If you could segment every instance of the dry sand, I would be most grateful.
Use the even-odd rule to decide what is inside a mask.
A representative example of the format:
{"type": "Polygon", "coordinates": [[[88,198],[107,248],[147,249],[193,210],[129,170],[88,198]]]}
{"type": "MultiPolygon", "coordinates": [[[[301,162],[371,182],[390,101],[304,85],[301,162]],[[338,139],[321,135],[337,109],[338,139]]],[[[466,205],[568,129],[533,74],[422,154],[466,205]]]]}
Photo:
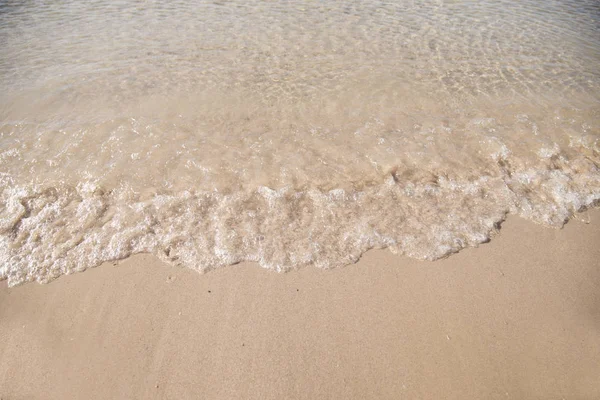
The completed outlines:
{"type": "Polygon", "coordinates": [[[109,265],[59,279],[47,285],[30,284],[10,289],[0,283],[0,396],[5,399],[364,399],[600,399],[600,209],[580,216],[591,220],[590,224],[572,220],[563,230],[548,229],[513,217],[503,225],[501,233],[490,243],[437,262],[419,262],[384,251],[369,251],[358,264],[329,272],[310,268],[286,274],[271,273],[251,264],[243,264],[201,275],[192,271],[165,265],[148,255],[134,256],[115,267],[109,265]]]}

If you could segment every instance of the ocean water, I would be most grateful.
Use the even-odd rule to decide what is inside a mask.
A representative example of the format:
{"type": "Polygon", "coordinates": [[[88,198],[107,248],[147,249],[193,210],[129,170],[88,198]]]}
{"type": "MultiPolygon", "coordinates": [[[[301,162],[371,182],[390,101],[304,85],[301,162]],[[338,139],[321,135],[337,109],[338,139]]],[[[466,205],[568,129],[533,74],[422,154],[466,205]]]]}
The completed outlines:
{"type": "Polygon", "coordinates": [[[508,213],[558,228],[577,212],[600,202],[600,4],[597,0],[267,1],[261,0],[183,1],[0,1],[0,278],[13,285],[29,281],[42,282],[140,252],[151,252],[166,261],[202,271],[250,260],[278,272],[309,265],[327,269],[356,262],[367,249],[384,248],[419,259],[434,260],[489,240],[508,213]]]}

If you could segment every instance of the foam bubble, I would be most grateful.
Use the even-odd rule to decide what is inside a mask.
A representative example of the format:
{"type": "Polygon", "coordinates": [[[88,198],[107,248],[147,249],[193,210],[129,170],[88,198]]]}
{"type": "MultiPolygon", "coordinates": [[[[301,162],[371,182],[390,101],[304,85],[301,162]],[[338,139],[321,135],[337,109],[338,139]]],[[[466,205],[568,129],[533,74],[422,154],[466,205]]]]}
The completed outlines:
{"type": "Polygon", "coordinates": [[[330,268],[356,262],[362,253],[372,248],[389,248],[395,252],[419,259],[434,260],[489,240],[507,213],[514,213],[537,222],[559,227],[574,213],[597,203],[600,198],[600,175],[597,165],[583,157],[563,164],[516,171],[506,170],[499,176],[481,176],[473,180],[430,176],[415,173],[410,181],[385,177],[382,183],[364,188],[360,191],[310,189],[297,191],[287,188],[276,190],[266,187],[230,193],[184,191],[158,194],[145,199],[124,189],[105,192],[93,182],[84,182],[75,187],[5,187],[1,193],[0,234],[1,278],[14,285],[29,281],[46,282],[56,277],[143,252],[155,254],[164,261],[202,271],[246,261],[253,261],[268,269],[283,271],[307,265],[330,268]]]}

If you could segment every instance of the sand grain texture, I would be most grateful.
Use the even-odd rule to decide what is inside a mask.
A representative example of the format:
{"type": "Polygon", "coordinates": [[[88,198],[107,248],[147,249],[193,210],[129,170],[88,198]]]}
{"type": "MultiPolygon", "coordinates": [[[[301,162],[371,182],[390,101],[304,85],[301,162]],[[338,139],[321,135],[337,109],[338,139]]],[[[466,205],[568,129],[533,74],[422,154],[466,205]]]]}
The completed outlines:
{"type": "Polygon", "coordinates": [[[308,268],[285,274],[272,273],[247,263],[200,275],[190,270],[167,266],[148,255],[137,255],[115,267],[107,265],[79,274],[63,277],[47,285],[30,284],[8,289],[4,281],[0,288],[0,394],[3,400],[84,398],[173,399],[201,398],[220,399],[361,399],[365,398],[480,399],[600,399],[600,211],[596,210],[580,216],[592,222],[571,221],[562,231],[545,228],[517,218],[509,219],[493,242],[437,262],[419,262],[382,251],[369,251],[356,265],[329,271],[308,268]]]}

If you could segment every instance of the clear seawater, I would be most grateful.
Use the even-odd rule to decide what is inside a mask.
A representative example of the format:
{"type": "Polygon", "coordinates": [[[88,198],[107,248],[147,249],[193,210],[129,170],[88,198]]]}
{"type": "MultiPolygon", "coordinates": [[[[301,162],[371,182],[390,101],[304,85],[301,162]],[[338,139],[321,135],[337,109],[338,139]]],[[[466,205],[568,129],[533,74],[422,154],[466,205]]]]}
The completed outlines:
{"type": "Polygon", "coordinates": [[[369,248],[385,248],[414,258],[433,260],[489,240],[508,213],[559,228],[577,211],[599,204],[600,189],[600,4],[597,0],[277,1],[26,1],[0,1],[0,277],[13,285],[34,280],[42,282],[140,252],[151,252],[166,261],[202,271],[250,260],[279,271],[310,265],[326,269],[354,262],[369,248]]]}

